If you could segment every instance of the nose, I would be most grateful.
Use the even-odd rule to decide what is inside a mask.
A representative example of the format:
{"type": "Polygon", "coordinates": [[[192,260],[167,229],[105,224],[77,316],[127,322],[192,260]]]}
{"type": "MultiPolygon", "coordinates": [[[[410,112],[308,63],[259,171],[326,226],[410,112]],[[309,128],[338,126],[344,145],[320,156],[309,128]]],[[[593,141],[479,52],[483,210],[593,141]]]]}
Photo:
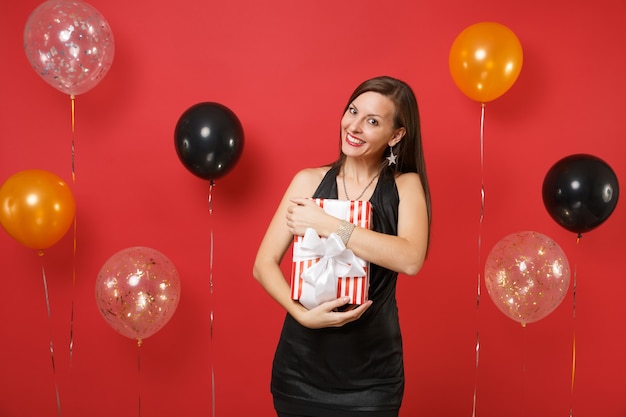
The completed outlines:
{"type": "Polygon", "coordinates": [[[360,118],[356,117],[349,122],[348,126],[348,130],[352,132],[361,132],[362,130],[362,125],[363,121],[360,118]]]}

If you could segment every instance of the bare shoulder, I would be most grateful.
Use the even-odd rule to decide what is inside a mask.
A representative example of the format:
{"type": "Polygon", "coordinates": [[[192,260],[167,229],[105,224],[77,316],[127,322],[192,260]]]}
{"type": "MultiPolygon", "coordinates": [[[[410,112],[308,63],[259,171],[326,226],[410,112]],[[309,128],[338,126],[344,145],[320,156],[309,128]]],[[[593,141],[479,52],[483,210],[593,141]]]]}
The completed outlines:
{"type": "Polygon", "coordinates": [[[330,168],[328,165],[323,167],[305,168],[296,173],[289,187],[290,193],[295,197],[311,197],[330,168]]]}
{"type": "Polygon", "coordinates": [[[424,195],[423,187],[420,178],[418,174],[414,172],[407,173],[402,173],[396,177],[396,183],[401,200],[403,196],[410,195],[424,195]]]}

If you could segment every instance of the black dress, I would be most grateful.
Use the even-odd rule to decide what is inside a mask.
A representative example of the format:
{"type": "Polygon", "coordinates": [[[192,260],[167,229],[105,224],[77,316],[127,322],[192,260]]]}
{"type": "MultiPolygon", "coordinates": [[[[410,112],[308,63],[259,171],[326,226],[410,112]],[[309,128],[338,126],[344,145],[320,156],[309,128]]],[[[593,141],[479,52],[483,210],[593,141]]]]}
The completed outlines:
{"type": "MultiPolygon", "coordinates": [[[[278,412],[302,416],[347,417],[361,416],[378,417],[397,416],[402,400],[404,388],[404,376],[402,342],[395,293],[398,273],[371,263],[369,297],[373,302],[372,306],[356,321],[338,328],[309,329],[302,326],[287,313],[273,362],[271,386],[275,407],[278,412]]],[[[399,197],[394,178],[381,176],[370,200],[373,208],[372,225],[373,230],[397,236],[399,197]]],[[[336,177],[339,169],[331,168],[324,177],[313,197],[318,198],[338,198],[336,177]]]]}

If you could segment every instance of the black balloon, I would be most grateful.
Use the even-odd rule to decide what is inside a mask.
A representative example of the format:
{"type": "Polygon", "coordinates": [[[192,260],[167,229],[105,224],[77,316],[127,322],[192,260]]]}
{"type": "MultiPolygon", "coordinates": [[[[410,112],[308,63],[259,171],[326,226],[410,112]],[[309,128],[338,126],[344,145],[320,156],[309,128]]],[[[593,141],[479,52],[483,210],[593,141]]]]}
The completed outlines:
{"type": "Polygon", "coordinates": [[[189,171],[198,177],[211,181],[223,177],[234,167],[242,154],[244,142],[244,134],[242,126],[236,115],[228,108],[222,104],[211,102],[204,102],[192,106],[183,113],[176,124],[174,136],[177,154],[180,160],[189,171]]]}
{"type": "Polygon", "coordinates": [[[542,193],[544,205],[550,216],[560,225],[570,231],[580,234],[587,232],[597,227],[610,217],[616,206],[619,194],[619,187],[616,175],[609,165],[597,157],[585,154],[574,154],[561,159],[550,168],[543,182],[542,193]]]}

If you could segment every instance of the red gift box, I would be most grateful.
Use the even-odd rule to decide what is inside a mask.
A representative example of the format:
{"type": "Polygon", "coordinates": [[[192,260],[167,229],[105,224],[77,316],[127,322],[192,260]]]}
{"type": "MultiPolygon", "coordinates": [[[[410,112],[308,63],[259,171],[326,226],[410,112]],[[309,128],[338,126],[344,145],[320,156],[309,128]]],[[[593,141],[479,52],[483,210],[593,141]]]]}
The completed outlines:
{"type": "MultiPolygon", "coordinates": [[[[293,300],[298,300],[306,307],[310,309],[324,302],[344,296],[350,297],[349,304],[362,304],[368,299],[369,279],[369,263],[355,256],[351,250],[345,248],[339,237],[334,233],[326,238],[319,237],[313,229],[309,229],[304,236],[295,236],[293,246],[293,258],[291,278],[291,295],[293,300]]],[[[372,208],[369,201],[355,201],[317,198],[313,200],[328,213],[366,229],[371,228],[372,208]]]]}

